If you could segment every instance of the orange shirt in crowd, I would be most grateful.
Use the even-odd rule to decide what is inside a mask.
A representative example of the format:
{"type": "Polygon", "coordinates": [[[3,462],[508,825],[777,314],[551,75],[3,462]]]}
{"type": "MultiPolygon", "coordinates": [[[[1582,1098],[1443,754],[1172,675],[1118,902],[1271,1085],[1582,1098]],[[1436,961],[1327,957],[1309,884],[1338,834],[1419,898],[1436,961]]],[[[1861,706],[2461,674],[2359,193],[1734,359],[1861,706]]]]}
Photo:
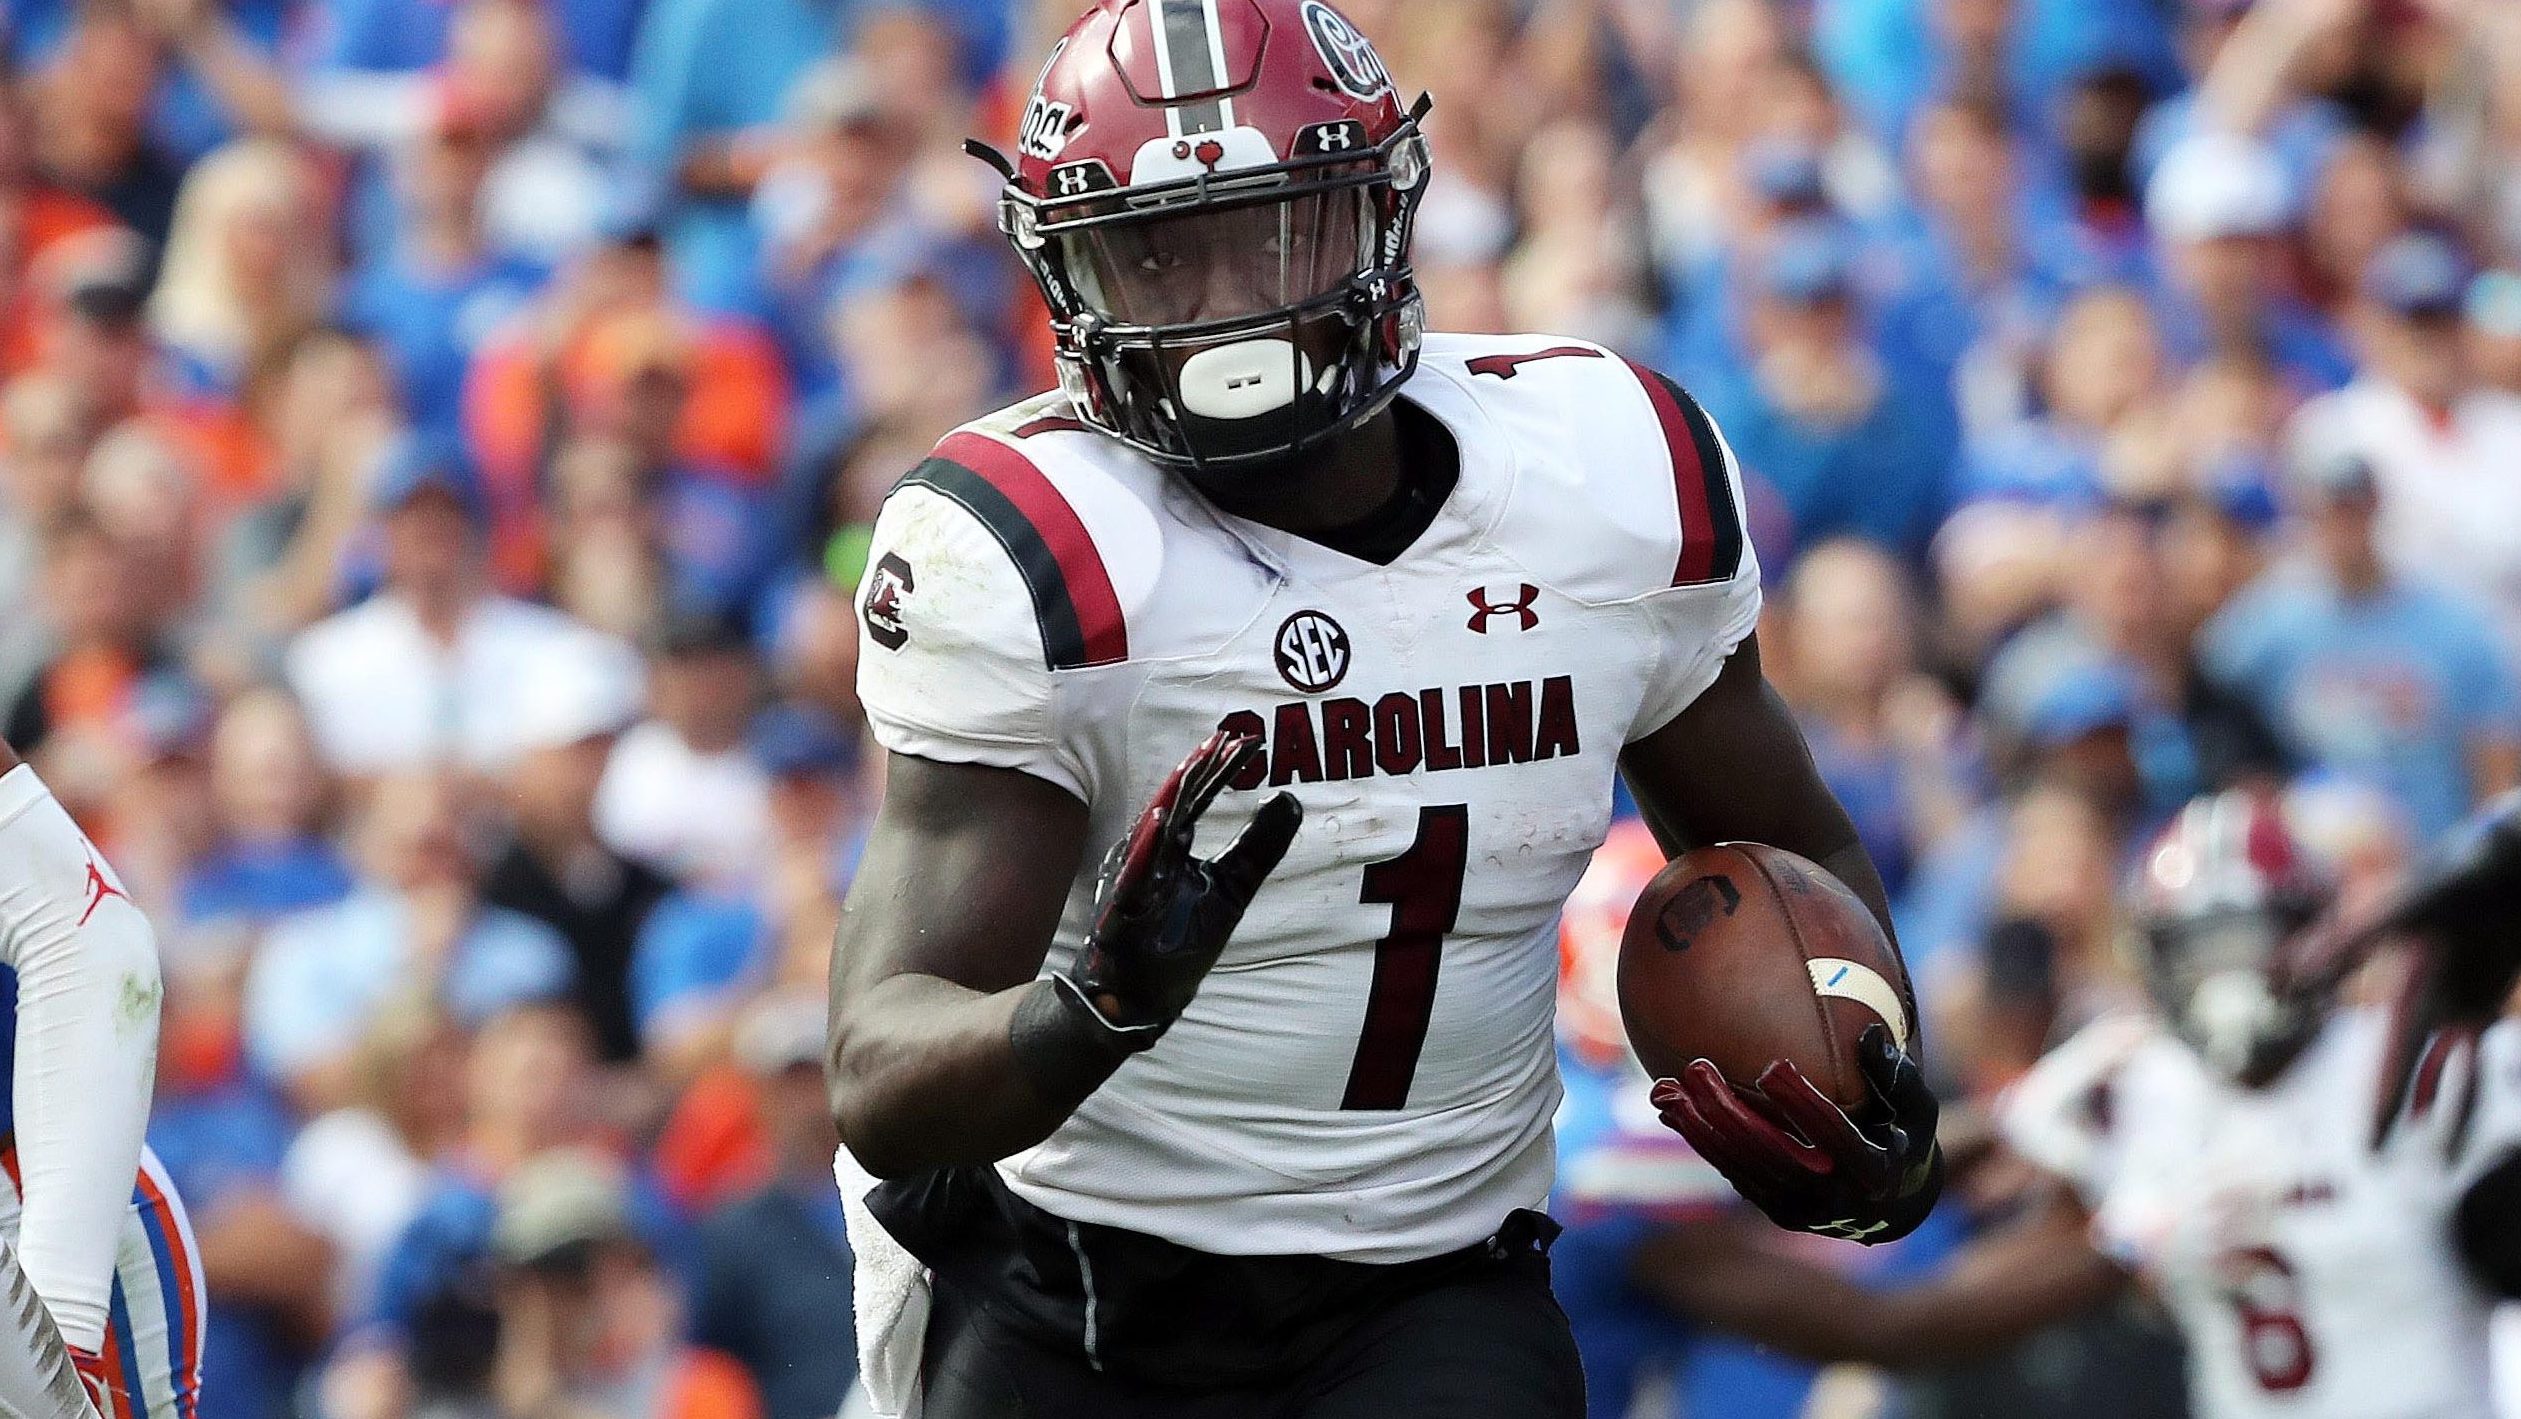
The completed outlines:
{"type": "Polygon", "coordinates": [[[762,1405],[758,1389],[740,1363],[719,1351],[695,1348],[685,1351],[678,1359],[656,1419],[762,1419],[762,1405]]]}
{"type": "Polygon", "coordinates": [[[13,225],[15,230],[0,238],[0,253],[10,262],[5,281],[0,281],[0,378],[13,377],[33,363],[38,347],[36,300],[29,287],[28,274],[39,256],[63,239],[115,224],[110,212],[87,198],[61,190],[39,187],[21,194],[14,209],[0,198],[0,224],[13,225]]]}
{"type": "MultiPolygon", "coordinates": [[[[789,388],[778,349],[764,330],[734,321],[680,321],[649,313],[635,313],[597,322],[566,345],[559,358],[557,383],[573,414],[588,412],[618,394],[620,384],[655,365],[669,365],[687,380],[687,392],[675,434],[675,455],[687,466],[754,485],[768,483],[785,448],[789,388]]],[[[546,379],[529,338],[519,336],[482,349],[466,381],[463,416],[468,441],[494,502],[529,496],[548,421],[546,379]]]]}
{"type": "Polygon", "coordinates": [[[680,1205],[695,1212],[738,1198],[769,1179],[769,1151],[759,1118],[759,1091],[751,1076],[733,1065],[721,1065],[700,1073],[677,1101],[657,1138],[653,1155],[660,1186],[680,1205]]]}

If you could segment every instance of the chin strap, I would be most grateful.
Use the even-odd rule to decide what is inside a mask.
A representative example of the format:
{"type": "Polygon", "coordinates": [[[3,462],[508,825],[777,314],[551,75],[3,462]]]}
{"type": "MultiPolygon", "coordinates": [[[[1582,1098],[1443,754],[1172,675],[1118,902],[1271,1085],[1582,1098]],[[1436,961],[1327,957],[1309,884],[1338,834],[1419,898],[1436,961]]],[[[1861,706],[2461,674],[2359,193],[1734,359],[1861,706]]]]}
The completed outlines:
{"type": "Polygon", "coordinates": [[[964,153],[987,164],[997,171],[1004,180],[1012,183],[1017,177],[1017,169],[1014,163],[995,147],[977,138],[965,138],[962,147],[964,153]]]}

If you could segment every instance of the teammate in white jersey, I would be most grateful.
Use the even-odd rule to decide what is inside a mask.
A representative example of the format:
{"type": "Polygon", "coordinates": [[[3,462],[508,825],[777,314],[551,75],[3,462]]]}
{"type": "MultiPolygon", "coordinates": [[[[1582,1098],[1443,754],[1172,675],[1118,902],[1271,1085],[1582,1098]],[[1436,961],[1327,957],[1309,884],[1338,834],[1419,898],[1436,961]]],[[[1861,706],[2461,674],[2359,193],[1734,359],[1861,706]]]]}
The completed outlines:
{"type": "Polygon", "coordinates": [[[191,1419],[199,1385],[202,1286],[195,1248],[174,1190],[143,1144],[157,1047],[160,981],[154,934],[112,870],[28,766],[0,743],[0,1066],[10,1077],[0,1092],[0,1414],[42,1419],[191,1419]]]}
{"type": "MultiPolygon", "coordinates": [[[[2132,935],[2159,1013],[2102,1019],[2053,1052],[2009,1092],[1998,1119],[2007,1145],[2059,1185],[2027,1218],[1972,1245],[1940,1277],[1905,1291],[1869,1292],[1797,1262],[1771,1263],[1752,1287],[1766,1302],[1728,1296],[1716,1312],[1755,1338],[1818,1359],[1859,1359],[1892,1366],[1948,1361],[2009,1344],[2137,1283],[2163,1302],[2188,1345],[2191,1403],[2202,1419],[2493,1419],[2488,1360],[2488,1316],[2497,1299],[2521,1293],[2521,1024],[2470,1017],[2421,1034],[2399,1067],[2390,1010],[2329,1007],[2320,996],[2336,973],[2303,968],[2326,929],[2306,930],[2329,902],[2325,875],[2285,828],[2278,803],[2236,790],[2192,803],[2147,855],[2131,895],[2132,935]]],[[[2500,853],[2457,859],[2383,923],[2428,931],[2428,965],[2509,978],[2510,925],[2521,906],[2521,816],[2503,815],[2500,853]]],[[[1692,1278],[1646,1276],[1654,1291],[1692,1295],[1692,1278]]]]}
{"type": "MultiPolygon", "coordinates": [[[[1425,143],[1370,44],[1323,0],[1100,0],[1052,52],[1006,169],[1005,227],[1051,304],[1063,388],[957,431],[892,494],[877,524],[863,596],[862,701],[889,756],[886,799],[844,913],[834,978],[832,1101],[847,1151],[878,1177],[872,1216],[932,1274],[935,1309],[877,1335],[867,1374],[895,1408],[920,1387],[927,1416],[1580,1414],[1581,1374],[1547,1285],[1557,913],[1609,824],[1614,775],[1624,771],[1666,845],[1756,839],[1818,859],[1884,915],[1882,886],[1758,665],[1758,571],[1742,531],[1739,477],[1716,429],[1680,389],[1597,346],[1564,339],[1427,336],[1408,262],[1409,222],[1428,175],[1425,143]],[[924,1363],[882,1353],[908,1329],[925,1337],[924,1363]]],[[[1712,1158],[1776,1221],[1899,1236],[1924,1216],[1940,1186],[1930,1098],[1888,1043],[1876,1063],[1885,1100],[1850,1120],[1791,1072],[1775,1084],[1826,1124],[1798,1138],[1774,1096],[1724,1099],[1712,1158]]]]}

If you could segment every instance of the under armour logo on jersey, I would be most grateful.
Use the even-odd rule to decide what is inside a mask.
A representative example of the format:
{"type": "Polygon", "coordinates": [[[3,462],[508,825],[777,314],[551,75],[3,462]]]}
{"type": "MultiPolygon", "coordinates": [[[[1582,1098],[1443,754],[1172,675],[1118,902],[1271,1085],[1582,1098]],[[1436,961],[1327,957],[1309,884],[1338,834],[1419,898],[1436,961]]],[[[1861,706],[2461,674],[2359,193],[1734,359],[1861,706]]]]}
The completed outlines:
{"type": "Polygon", "coordinates": [[[902,603],[916,585],[910,565],[897,554],[888,552],[876,562],[861,612],[869,638],[887,650],[900,650],[906,643],[910,635],[902,619],[902,603]]]}
{"type": "Polygon", "coordinates": [[[1475,612],[1467,621],[1468,630],[1485,635],[1488,630],[1488,622],[1494,617],[1508,615],[1516,617],[1516,630],[1527,631],[1536,628],[1540,618],[1534,607],[1540,590],[1531,583],[1520,583],[1517,589],[1517,599],[1506,601],[1493,600],[1485,587],[1475,587],[1466,592],[1466,599],[1475,612]]]}
{"type": "Polygon", "coordinates": [[[1347,673],[1351,659],[1351,643],[1345,630],[1324,613],[1307,610],[1290,615],[1280,626],[1273,643],[1275,664],[1287,683],[1301,693],[1318,694],[1336,687],[1347,673]]]}
{"type": "Polygon", "coordinates": [[[78,922],[83,927],[107,898],[112,897],[130,901],[126,893],[107,878],[91,848],[86,867],[86,889],[87,903],[78,922]]]}

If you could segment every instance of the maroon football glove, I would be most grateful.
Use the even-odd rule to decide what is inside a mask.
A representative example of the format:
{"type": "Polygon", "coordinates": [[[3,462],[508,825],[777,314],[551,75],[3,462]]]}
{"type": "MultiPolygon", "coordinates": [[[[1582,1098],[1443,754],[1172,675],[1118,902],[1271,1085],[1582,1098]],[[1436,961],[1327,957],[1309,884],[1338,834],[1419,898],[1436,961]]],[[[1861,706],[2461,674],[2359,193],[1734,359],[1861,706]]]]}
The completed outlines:
{"type": "Polygon", "coordinates": [[[1098,891],[1095,925],[1069,969],[1053,980],[1125,1049],[1136,1050],[1151,1046],[1181,1014],[1224,947],[1260,884],[1281,861],[1302,819],[1300,804],[1282,791],[1263,804],[1237,840],[1211,860],[1191,852],[1197,821],[1235,774],[1262,750],[1260,738],[1217,730],[1168,777],[1107,863],[1098,891]]]}
{"type": "Polygon", "coordinates": [[[1759,1077],[1756,1090],[1737,1090],[1704,1058],[1687,1065],[1680,1078],[1657,1080],[1650,1095],[1665,1122],[1779,1227],[1874,1245],[1905,1237],[1925,1219],[1940,1193],[1944,1168],[1935,1136],[1939,1107],[1913,1061],[1878,1023],[1858,1041],[1862,1065],[1875,1099],[1863,1125],[1850,1118],[1789,1061],[1773,1062],[1759,1077]]]}

